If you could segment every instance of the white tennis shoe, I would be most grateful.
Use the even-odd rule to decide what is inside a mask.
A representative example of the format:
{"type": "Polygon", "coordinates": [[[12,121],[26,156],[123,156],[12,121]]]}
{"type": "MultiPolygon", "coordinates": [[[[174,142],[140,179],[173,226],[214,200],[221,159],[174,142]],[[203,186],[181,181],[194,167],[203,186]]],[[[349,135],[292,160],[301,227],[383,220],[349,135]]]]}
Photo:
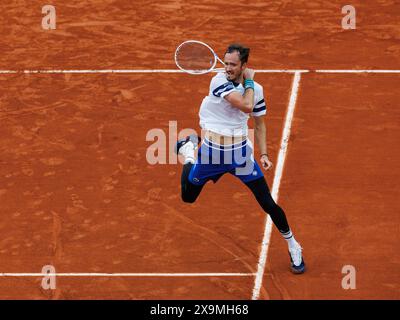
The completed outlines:
{"type": "Polygon", "coordinates": [[[302,256],[302,250],[303,250],[299,243],[296,242],[296,245],[289,248],[289,252],[291,263],[291,271],[296,274],[300,274],[305,272],[305,265],[304,260],[302,256]]]}
{"type": "Polygon", "coordinates": [[[200,142],[200,138],[197,135],[193,134],[182,139],[178,140],[176,145],[175,148],[175,152],[184,156],[185,160],[185,164],[188,161],[194,163],[195,157],[195,151],[198,147],[198,143],[200,142]]]}

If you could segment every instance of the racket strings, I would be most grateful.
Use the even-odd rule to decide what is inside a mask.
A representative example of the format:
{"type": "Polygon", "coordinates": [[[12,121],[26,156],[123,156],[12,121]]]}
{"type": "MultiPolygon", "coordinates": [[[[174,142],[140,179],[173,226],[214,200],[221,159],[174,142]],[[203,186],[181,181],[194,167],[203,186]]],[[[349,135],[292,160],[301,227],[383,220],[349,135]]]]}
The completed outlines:
{"type": "Polygon", "coordinates": [[[213,52],[207,47],[201,44],[197,43],[183,43],[176,52],[175,59],[177,64],[181,69],[195,73],[203,73],[209,71],[214,67],[216,62],[216,58],[213,52]]]}

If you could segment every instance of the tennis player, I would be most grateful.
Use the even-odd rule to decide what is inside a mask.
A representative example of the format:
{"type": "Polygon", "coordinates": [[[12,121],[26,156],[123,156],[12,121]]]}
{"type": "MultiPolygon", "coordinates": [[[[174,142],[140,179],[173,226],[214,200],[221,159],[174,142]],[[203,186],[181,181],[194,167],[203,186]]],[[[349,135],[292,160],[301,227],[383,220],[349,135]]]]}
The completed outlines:
{"type": "Polygon", "coordinates": [[[250,114],[253,118],[255,125],[255,139],[261,151],[260,163],[264,169],[268,170],[273,166],[268,156],[266,140],[266,127],[264,121],[264,117],[266,113],[266,104],[264,99],[262,86],[254,81],[255,72],[247,67],[250,49],[238,44],[233,44],[228,47],[224,56],[225,72],[221,72],[212,78],[208,95],[203,100],[199,111],[200,121],[200,126],[204,132],[204,139],[199,149],[200,137],[192,135],[177,141],[176,152],[184,156],[184,164],[181,179],[181,195],[184,202],[191,203],[195,202],[205,184],[211,179],[215,184],[219,178],[226,173],[230,173],[238,178],[249,188],[264,211],[270,215],[274,224],[288,244],[292,272],[297,274],[305,272],[305,265],[302,255],[302,248],[293,235],[284,212],[275,202],[272,197],[263,173],[254,157],[252,144],[248,137],[248,128],[247,124],[250,114]],[[197,158],[194,154],[198,148],[197,158]]]}

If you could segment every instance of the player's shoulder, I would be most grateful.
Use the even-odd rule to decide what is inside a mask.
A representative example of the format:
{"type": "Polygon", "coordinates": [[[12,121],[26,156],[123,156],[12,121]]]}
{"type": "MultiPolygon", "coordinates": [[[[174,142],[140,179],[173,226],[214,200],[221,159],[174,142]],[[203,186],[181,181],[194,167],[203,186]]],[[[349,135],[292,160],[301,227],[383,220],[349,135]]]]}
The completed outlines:
{"type": "Polygon", "coordinates": [[[236,90],[234,84],[226,78],[226,77],[225,73],[217,73],[212,79],[210,85],[210,93],[208,93],[212,96],[219,97],[217,98],[223,97],[233,91],[236,90]]]}
{"type": "Polygon", "coordinates": [[[264,102],[264,94],[262,85],[261,85],[255,81],[254,82],[255,103],[258,105],[262,105],[264,102]]]}

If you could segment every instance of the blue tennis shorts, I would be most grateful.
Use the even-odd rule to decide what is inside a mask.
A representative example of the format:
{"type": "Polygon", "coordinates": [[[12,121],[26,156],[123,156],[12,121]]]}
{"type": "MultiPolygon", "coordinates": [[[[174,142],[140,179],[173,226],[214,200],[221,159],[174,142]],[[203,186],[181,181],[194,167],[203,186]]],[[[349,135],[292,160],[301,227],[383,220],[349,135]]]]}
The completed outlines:
{"type": "Polygon", "coordinates": [[[199,185],[203,185],[209,180],[213,180],[215,184],[220,177],[226,173],[229,173],[239,178],[242,182],[246,183],[250,181],[258,179],[264,176],[262,171],[257,163],[254,159],[252,146],[250,140],[245,140],[239,143],[231,145],[220,145],[210,141],[208,139],[204,139],[198,151],[198,156],[196,162],[192,167],[189,176],[189,180],[192,184],[199,185]]]}

